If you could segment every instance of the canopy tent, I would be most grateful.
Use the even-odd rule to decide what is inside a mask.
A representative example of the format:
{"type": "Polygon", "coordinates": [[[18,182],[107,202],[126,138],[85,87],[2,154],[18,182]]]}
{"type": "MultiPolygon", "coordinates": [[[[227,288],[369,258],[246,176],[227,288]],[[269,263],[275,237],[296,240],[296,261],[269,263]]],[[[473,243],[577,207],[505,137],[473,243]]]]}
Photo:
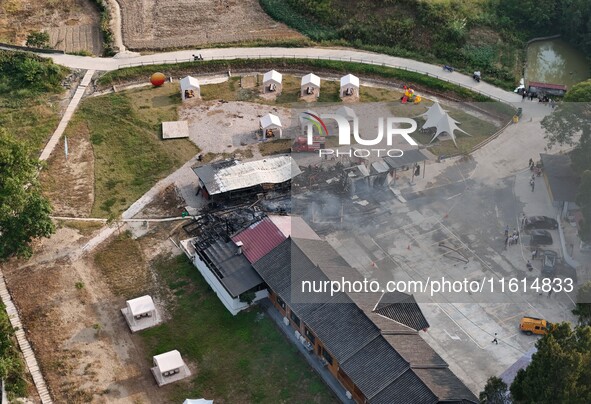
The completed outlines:
{"type": "Polygon", "coordinates": [[[281,84],[282,82],[282,74],[274,70],[273,70],[266,72],[263,77],[263,81],[266,85],[269,83],[273,82],[277,84],[281,84]]]}
{"type": "Polygon", "coordinates": [[[132,299],[127,301],[127,306],[131,315],[133,316],[137,316],[141,315],[155,311],[155,307],[154,303],[152,299],[149,295],[147,295],[132,299]]]}
{"type": "Polygon", "coordinates": [[[203,399],[187,399],[182,403],[185,404],[212,404],[215,402],[212,400],[208,400],[201,398],[203,399]]]}
{"type": "Polygon", "coordinates": [[[186,76],[180,80],[180,84],[182,100],[185,100],[191,98],[200,97],[200,85],[198,79],[191,76],[186,76]]]}
{"type": "Polygon", "coordinates": [[[161,373],[172,371],[176,369],[182,368],[185,364],[178,350],[174,350],[165,353],[153,356],[153,360],[154,364],[158,369],[161,373]]]}
{"type": "Polygon", "coordinates": [[[466,132],[461,129],[455,124],[459,123],[456,121],[447,114],[443,115],[439,121],[434,125],[436,128],[436,132],[430,142],[431,144],[441,133],[446,133],[450,136],[456,147],[457,145],[455,136],[454,131],[458,130],[469,136],[471,136],[466,132]]]}
{"type": "Polygon", "coordinates": [[[349,74],[340,78],[340,93],[341,97],[354,95],[359,93],[359,84],[360,86],[359,78],[351,74],[349,74]]]}
{"type": "Polygon", "coordinates": [[[263,132],[263,138],[271,137],[275,137],[275,132],[279,133],[280,138],[282,134],[282,125],[280,120],[278,116],[270,113],[265,115],[260,118],[260,125],[263,132]]]}
{"type": "Polygon", "coordinates": [[[319,96],[320,84],[320,79],[316,74],[310,73],[302,77],[301,84],[301,96],[311,95],[313,94],[317,97],[319,96]]]}
{"type": "Polygon", "coordinates": [[[420,116],[426,117],[426,121],[422,128],[425,129],[435,127],[437,122],[441,119],[441,117],[447,114],[447,111],[442,109],[439,103],[435,102],[432,106],[429,107],[427,111],[420,116]]]}
{"type": "Polygon", "coordinates": [[[266,72],[263,76],[263,86],[264,92],[280,92],[282,88],[282,74],[274,70],[266,72]]]}

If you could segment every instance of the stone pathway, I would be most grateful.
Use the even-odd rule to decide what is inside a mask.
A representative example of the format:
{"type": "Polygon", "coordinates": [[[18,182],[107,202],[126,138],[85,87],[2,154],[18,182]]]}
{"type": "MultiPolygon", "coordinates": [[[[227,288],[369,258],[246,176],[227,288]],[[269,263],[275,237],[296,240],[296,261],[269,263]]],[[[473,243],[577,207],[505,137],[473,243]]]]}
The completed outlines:
{"type": "Polygon", "coordinates": [[[47,160],[57,145],[75,111],[87,88],[95,72],[94,70],[88,70],[84,76],[69,104],[61,120],[49,141],[43,150],[39,159],[41,161],[47,160]]]}
{"type": "Polygon", "coordinates": [[[31,375],[42,404],[50,404],[53,402],[50,396],[43,376],[40,370],[34,353],[27,339],[21,323],[19,315],[17,310],[6,287],[6,284],[2,273],[0,270],[0,297],[5,307],[11,324],[15,331],[15,335],[17,339],[20,349],[23,354],[27,367],[31,375]]]}

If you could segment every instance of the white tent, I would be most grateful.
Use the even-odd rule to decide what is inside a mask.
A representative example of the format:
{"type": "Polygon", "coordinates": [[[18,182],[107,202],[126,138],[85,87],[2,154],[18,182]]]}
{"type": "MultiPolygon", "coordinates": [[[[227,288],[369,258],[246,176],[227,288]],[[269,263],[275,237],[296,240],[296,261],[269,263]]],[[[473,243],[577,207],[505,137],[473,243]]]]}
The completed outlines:
{"type": "Polygon", "coordinates": [[[200,87],[198,79],[191,76],[186,76],[180,80],[181,95],[183,101],[187,99],[194,98],[200,98],[200,87]]]}
{"type": "Polygon", "coordinates": [[[425,129],[435,127],[436,123],[448,112],[442,109],[439,103],[435,102],[432,106],[430,106],[426,112],[420,116],[426,117],[426,121],[422,128],[425,129]]]}
{"type": "Polygon", "coordinates": [[[450,136],[456,147],[457,145],[455,136],[454,131],[458,130],[469,136],[471,136],[457,126],[457,122],[446,113],[444,116],[442,116],[435,126],[436,128],[436,132],[430,142],[431,144],[441,133],[446,133],[450,136]]]}
{"type": "Polygon", "coordinates": [[[302,77],[301,84],[301,96],[304,96],[313,94],[317,97],[319,96],[320,88],[320,79],[316,74],[310,73],[302,77]]]}
{"type": "Polygon", "coordinates": [[[135,332],[155,326],[161,322],[161,320],[154,303],[152,299],[148,294],[134,299],[128,300],[125,308],[121,309],[121,311],[132,332],[135,332]]]}
{"type": "Polygon", "coordinates": [[[282,85],[282,74],[274,70],[266,72],[263,76],[263,82],[264,92],[280,92],[282,85]]]}
{"type": "Polygon", "coordinates": [[[171,383],[187,377],[191,375],[190,370],[184,362],[178,350],[174,350],[162,354],[153,356],[153,362],[154,366],[151,370],[159,386],[171,383]]]}
{"type": "Polygon", "coordinates": [[[187,399],[182,403],[185,404],[213,404],[214,402],[213,400],[199,399],[187,399]]]}
{"type": "Polygon", "coordinates": [[[134,299],[129,300],[126,302],[130,315],[136,318],[139,316],[142,316],[146,314],[150,315],[151,313],[155,311],[155,307],[154,303],[152,299],[149,295],[145,295],[134,299]]]}
{"type": "Polygon", "coordinates": [[[260,126],[263,132],[263,138],[266,138],[269,130],[273,136],[278,132],[280,139],[282,134],[282,125],[279,117],[273,114],[268,113],[260,118],[260,126]]]}
{"type": "Polygon", "coordinates": [[[359,78],[351,74],[349,74],[340,78],[340,97],[347,96],[359,95],[359,78]]]}

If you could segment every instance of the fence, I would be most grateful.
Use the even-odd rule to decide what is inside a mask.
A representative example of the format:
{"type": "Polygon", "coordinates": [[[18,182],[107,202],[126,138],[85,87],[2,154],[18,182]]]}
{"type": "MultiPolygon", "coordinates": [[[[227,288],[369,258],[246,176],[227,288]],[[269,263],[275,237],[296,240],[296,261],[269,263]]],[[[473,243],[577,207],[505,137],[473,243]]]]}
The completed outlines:
{"type": "Polygon", "coordinates": [[[21,46],[3,43],[0,43],[0,48],[3,48],[11,50],[16,50],[32,52],[40,53],[57,54],[64,54],[65,52],[60,50],[50,49],[31,47],[21,46]]]}

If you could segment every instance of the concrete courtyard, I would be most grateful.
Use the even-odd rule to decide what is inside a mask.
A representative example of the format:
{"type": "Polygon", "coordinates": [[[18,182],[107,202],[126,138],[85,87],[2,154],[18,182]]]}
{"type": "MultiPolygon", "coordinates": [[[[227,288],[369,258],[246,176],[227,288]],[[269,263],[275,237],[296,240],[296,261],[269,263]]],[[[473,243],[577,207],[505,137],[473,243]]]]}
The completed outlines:
{"type": "MultiPolygon", "coordinates": [[[[477,394],[490,376],[499,375],[533,347],[539,337],[522,334],[518,328],[520,318],[526,315],[544,318],[551,322],[576,321],[571,312],[576,292],[546,293],[536,289],[536,282],[542,282],[540,260],[533,261],[534,271],[527,271],[526,263],[531,257],[528,234],[521,232],[518,244],[505,247],[504,226],[518,229],[520,214],[556,216],[558,212],[552,204],[543,179],[537,178],[534,192],[529,185],[530,172],[526,165],[529,158],[538,159],[546,144],[540,124],[541,117],[550,112],[547,106],[527,102],[520,105],[524,108],[523,121],[508,127],[502,135],[469,158],[448,160],[442,163],[427,162],[424,178],[415,178],[413,186],[408,183],[410,172],[404,172],[396,183],[407,203],[400,202],[388,187],[355,197],[325,192],[293,196],[294,213],[303,215],[314,229],[323,235],[344,258],[366,278],[377,280],[384,286],[388,280],[400,281],[465,280],[484,283],[483,291],[433,293],[412,290],[431,326],[422,336],[449,364],[451,369],[477,394]],[[507,284],[512,277],[519,283],[519,290],[510,293],[507,284]],[[499,289],[504,278],[505,292],[499,289]],[[499,344],[493,344],[495,333],[499,344]],[[494,284],[494,293],[490,289],[490,284],[494,284]]],[[[553,244],[542,248],[562,253],[558,231],[552,229],[553,244]]],[[[562,279],[569,275],[559,270],[564,265],[559,265],[558,276],[562,279]]]]}

